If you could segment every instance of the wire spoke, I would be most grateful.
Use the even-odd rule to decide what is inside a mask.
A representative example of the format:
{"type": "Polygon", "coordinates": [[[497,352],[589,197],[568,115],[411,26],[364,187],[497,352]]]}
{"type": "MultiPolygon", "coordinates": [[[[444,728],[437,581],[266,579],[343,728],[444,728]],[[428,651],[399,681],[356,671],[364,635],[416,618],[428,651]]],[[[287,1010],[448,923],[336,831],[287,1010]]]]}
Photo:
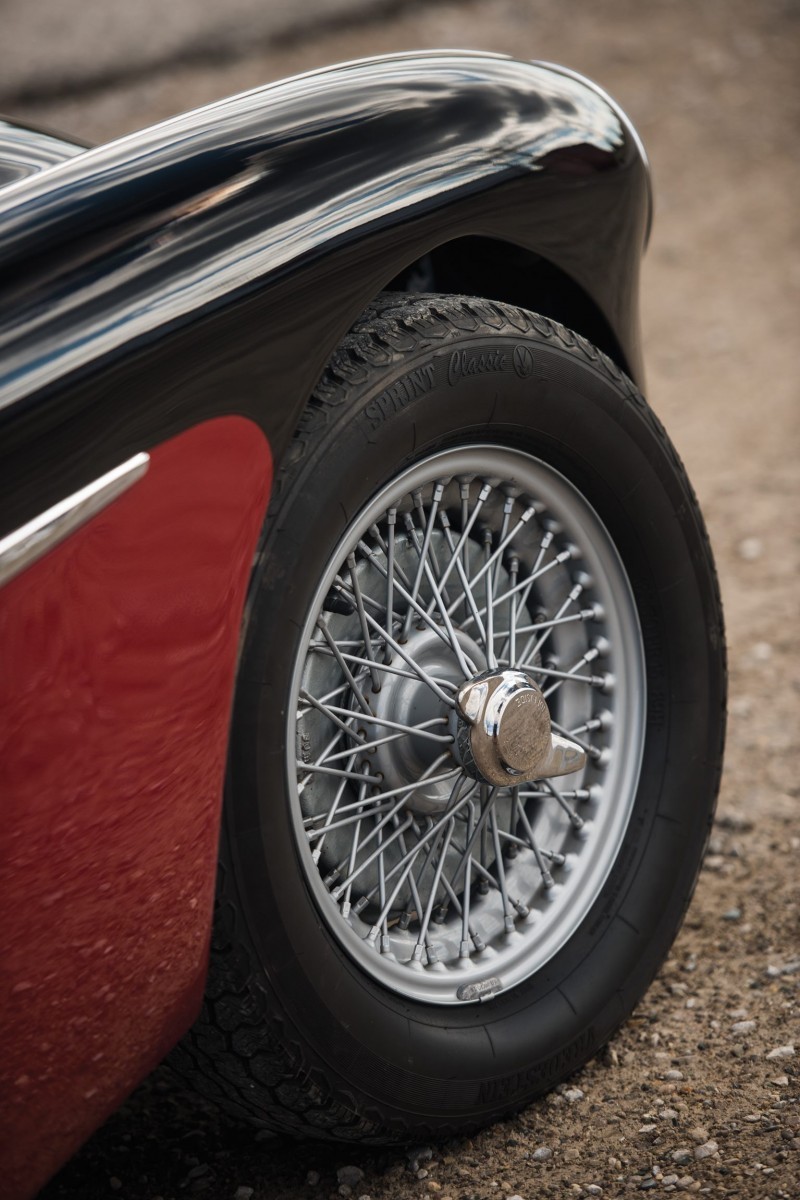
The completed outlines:
{"type": "MultiPolygon", "coordinates": [[[[409,604],[406,621],[409,625],[414,612],[418,615],[421,621],[429,628],[454,652],[465,675],[473,674],[476,666],[467,661],[459,644],[442,599],[429,567],[429,580],[435,599],[442,613],[447,632],[443,631],[416,597],[398,582],[394,586],[398,592],[409,604]]],[[[386,569],[375,560],[374,554],[363,541],[359,546],[381,574],[386,573],[386,569]]],[[[384,637],[388,644],[394,645],[384,630],[384,637]]],[[[402,634],[404,640],[409,636],[405,627],[402,634]]],[[[426,570],[426,564],[422,561],[421,569],[426,570]]]]}

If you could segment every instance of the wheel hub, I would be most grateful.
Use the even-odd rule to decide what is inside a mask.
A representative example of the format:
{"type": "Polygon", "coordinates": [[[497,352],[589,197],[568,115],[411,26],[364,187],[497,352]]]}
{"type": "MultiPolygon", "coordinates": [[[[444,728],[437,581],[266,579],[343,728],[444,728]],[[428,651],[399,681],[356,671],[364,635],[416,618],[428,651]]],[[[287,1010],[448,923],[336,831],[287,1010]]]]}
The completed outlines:
{"type": "MultiPolygon", "coordinates": [[[[426,727],[420,735],[395,738],[376,747],[370,756],[373,770],[381,773],[386,788],[406,785],[409,781],[424,778],[454,733],[451,711],[419,677],[411,678],[400,675],[387,675],[379,692],[370,694],[370,702],[376,717],[374,722],[364,721],[364,732],[370,742],[391,737],[394,726],[426,727]]],[[[453,651],[432,628],[427,627],[421,630],[413,630],[402,647],[420,668],[441,684],[447,683],[457,686],[463,682],[463,673],[453,651]]],[[[446,808],[452,794],[452,783],[442,782],[419,787],[408,797],[407,808],[422,815],[440,813],[446,808]]],[[[457,638],[464,656],[480,670],[486,666],[485,655],[475,641],[460,630],[457,638]]]]}

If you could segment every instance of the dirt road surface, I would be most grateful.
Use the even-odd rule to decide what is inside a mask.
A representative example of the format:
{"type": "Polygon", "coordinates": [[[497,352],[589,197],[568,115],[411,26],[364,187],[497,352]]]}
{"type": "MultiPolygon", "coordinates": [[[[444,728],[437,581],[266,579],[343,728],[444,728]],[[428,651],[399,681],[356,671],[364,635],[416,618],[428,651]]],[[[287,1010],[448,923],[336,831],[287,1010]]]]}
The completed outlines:
{"type": "Polygon", "coordinates": [[[100,140],[229,93],[316,65],[393,49],[446,46],[476,47],[559,61],[593,76],[616,96],[638,124],[652,157],[657,197],[656,227],[645,270],[643,297],[650,398],[684,457],[708,520],[721,576],[729,634],[732,688],[728,754],[716,829],[693,904],[670,958],[636,1013],[607,1049],[558,1092],[471,1140],[420,1149],[361,1152],[347,1147],[286,1144],[230,1122],[186,1095],[162,1067],[45,1191],[47,1200],[204,1196],[209,1200],[438,1197],[442,1200],[686,1192],[739,1198],[800,1198],[800,833],[797,760],[800,647],[797,597],[800,422],[798,347],[800,257],[798,253],[800,9],[788,0],[658,0],[646,6],[629,0],[567,5],[556,0],[488,0],[404,8],[399,17],[260,48],[217,68],[176,65],[115,87],[17,111],[100,140]]]}

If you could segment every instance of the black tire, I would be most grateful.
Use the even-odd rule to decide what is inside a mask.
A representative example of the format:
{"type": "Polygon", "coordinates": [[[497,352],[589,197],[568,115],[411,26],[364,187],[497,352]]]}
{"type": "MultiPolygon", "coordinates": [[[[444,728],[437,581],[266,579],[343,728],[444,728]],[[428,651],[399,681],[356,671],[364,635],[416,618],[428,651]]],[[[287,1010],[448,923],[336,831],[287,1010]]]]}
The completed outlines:
{"type": "Polygon", "coordinates": [[[693,491],[663,428],[629,380],[585,340],[549,320],[517,308],[461,297],[387,295],[368,311],[335,355],[314,393],[277,478],[238,678],[222,838],[219,894],[206,1002],[202,1017],[179,1053],[181,1063],[205,1073],[207,1094],[268,1127],[299,1134],[378,1142],[465,1133],[529,1102],[575,1070],[605,1043],[641,997],[670,948],[694,887],[713,816],[724,738],[725,659],[720,599],[707,536],[693,491]],[[285,760],[287,702],[304,622],[323,569],[349,522],[390,478],[434,451],[487,443],[532,456],[561,474],[599,516],[624,566],[641,629],[647,710],[638,783],[610,870],[580,923],[536,970],[482,1004],[427,1003],[396,991],[365,971],[336,932],[300,861],[285,760]]]}

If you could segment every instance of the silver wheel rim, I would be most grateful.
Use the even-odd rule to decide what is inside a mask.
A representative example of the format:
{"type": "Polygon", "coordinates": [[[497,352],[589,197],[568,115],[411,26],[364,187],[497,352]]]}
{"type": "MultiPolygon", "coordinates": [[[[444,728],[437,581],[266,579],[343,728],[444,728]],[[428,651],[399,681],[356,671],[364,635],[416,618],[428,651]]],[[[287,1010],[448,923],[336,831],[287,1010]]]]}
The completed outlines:
{"type": "Polygon", "coordinates": [[[286,742],[289,795],[300,860],[316,906],[337,942],[374,981],[409,999],[441,1005],[477,1001],[510,989],[539,970],[574,934],[602,890],[627,829],[639,778],[645,722],[645,674],[641,635],[629,580],[609,534],[585,497],[554,468],[517,450],[481,445],[444,451],[413,465],[388,484],[351,523],[325,568],[305,621],[293,675],[286,742]],[[586,749],[587,762],[580,773],[512,788],[490,787],[466,772],[457,754],[455,693],[466,678],[506,665],[523,668],[538,681],[550,708],[553,728],[586,749]]]}

